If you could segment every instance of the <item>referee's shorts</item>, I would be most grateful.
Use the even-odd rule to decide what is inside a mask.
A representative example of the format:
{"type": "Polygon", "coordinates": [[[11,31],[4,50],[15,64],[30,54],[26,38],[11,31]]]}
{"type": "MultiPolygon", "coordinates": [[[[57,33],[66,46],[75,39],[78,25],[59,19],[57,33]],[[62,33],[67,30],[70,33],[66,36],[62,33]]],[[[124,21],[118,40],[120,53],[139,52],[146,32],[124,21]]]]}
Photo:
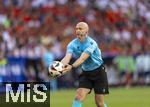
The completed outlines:
{"type": "Polygon", "coordinates": [[[82,70],[83,71],[79,77],[79,87],[77,88],[87,88],[91,90],[94,89],[95,94],[108,94],[109,92],[108,86],[108,82],[107,75],[105,71],[105,67],[106,66],[102,65],[100,67],[94,70],[90,71],[86,71],[82,70]]]}

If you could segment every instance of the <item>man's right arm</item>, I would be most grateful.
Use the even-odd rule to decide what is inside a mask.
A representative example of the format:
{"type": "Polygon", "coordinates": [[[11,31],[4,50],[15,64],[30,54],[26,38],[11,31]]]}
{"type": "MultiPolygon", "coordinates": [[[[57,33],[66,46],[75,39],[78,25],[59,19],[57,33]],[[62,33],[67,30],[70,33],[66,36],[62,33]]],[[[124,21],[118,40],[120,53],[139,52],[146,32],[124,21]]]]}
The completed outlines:
{"type": "Polygon", "coordinates": [[[72,57],[73,51],[73,43],[71,42],[67,45],[67,49],[65,57],[60,61],[65,65],[68,65],[72,57]]]}
{"type": "Polygon", "coordinates": [[[63,59],[60,61],[65,65],[69,64],[70,61],[72,57],[72,54],[71,53],[67,53],[63,59]]]}

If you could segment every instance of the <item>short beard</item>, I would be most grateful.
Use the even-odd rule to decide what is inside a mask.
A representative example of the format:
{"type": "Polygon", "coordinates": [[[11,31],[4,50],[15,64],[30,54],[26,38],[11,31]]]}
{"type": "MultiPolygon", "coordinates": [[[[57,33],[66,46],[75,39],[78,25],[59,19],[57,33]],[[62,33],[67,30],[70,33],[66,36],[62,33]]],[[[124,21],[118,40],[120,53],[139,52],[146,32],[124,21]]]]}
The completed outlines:
{"type": "Polygon", "coordinates": [[[82,36],[82,37],[87,35],[85,34],[87,33],[79,33],[78,35],[82,36]]]}

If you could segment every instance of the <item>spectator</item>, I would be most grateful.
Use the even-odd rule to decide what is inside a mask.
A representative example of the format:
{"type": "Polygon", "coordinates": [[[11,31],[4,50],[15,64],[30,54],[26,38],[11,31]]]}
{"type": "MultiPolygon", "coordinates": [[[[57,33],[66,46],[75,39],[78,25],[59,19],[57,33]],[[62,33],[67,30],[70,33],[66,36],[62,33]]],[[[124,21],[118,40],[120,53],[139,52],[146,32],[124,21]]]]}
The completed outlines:
{"type": "Polygon", "coordinates": [[[133,82],[133,73],[134,73],[136,69],[135,68],[135,62],[133,57],[130,53],[130,49],[129,51],[128,47],[125,47],[124,51],[122,52],[124,53],[122,53],[116,57],[115,56],[114,62],[117,66],[118,70],[120,73],[120,80],[122,85],[126,85],[127,88],[131,86],[133,82]]]}
{"type": "Polygon", "coordinates": [[[137,83],[141,83],[148,84],[150,83],[150,55],[148,54],[146,49],[141,49],[140,53],[136,58],[136,65],[137,71],[139,75],[138,74],[139,79],[138,77],[139,82],[137,83]]]}

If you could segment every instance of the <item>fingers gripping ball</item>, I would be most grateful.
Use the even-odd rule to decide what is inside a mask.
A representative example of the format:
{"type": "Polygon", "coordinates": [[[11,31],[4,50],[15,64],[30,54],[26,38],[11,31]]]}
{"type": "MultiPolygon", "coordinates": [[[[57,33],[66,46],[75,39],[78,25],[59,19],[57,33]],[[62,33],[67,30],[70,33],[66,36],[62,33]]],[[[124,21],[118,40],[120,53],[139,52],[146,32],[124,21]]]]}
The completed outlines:
{"type": "Polygon", "coordinates": [[[52,65],[50,66],[49,67],[49,72],[52,77],[62,76],[60,75],[62,75],[62,71],[64,67],[63,63],[58,61],[54,61],[52,65]]]}

